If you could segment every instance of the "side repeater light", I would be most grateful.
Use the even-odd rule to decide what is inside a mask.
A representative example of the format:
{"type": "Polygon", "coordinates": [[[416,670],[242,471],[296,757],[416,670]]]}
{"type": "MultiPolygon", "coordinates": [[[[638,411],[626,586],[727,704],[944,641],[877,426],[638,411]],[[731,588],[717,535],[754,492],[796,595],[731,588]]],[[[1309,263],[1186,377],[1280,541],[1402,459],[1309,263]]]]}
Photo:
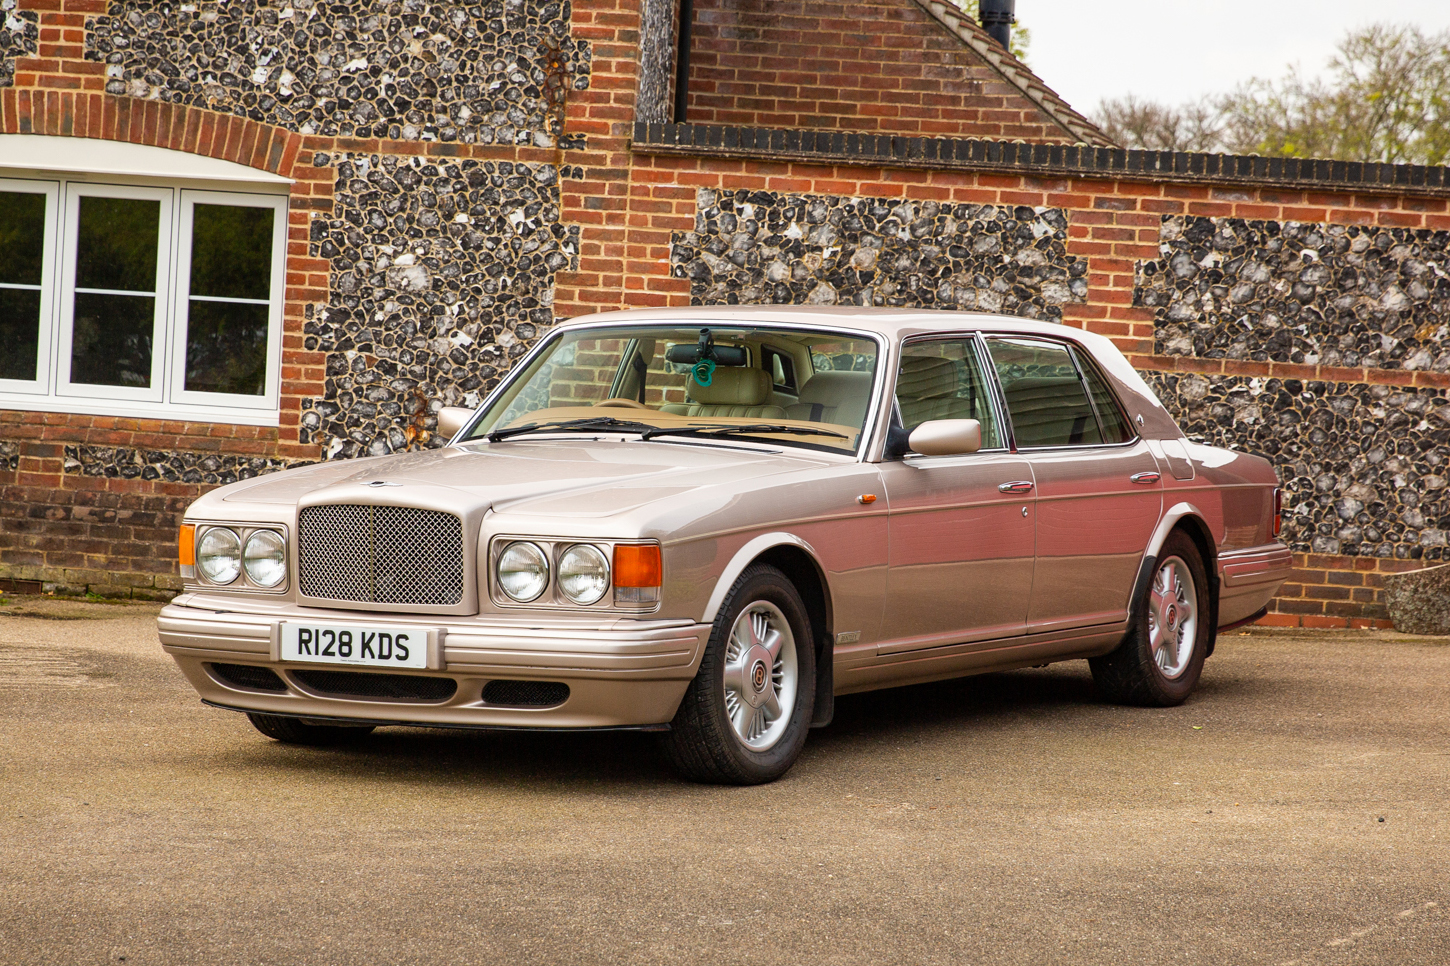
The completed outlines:
{"type": "Polygon", "coordinates": [[[651,544],[643,545],[615,544],[613,552],[614,598],[616,604],[639,606],[653,604],[659,601],[662,582],[662,563],[660,546],[651,544]]]}
{"type": "Polygon", "coordinates": [[[178,547],[178,557],[180,576],[184,578],[195,578],[195,525],[184,524],[180,527],[178,547]]]}

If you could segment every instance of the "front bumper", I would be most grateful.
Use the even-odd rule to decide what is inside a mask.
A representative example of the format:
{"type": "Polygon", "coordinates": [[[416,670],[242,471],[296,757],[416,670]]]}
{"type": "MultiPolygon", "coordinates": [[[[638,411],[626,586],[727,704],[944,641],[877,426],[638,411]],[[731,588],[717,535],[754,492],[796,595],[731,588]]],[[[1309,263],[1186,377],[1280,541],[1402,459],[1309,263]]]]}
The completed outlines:
{"type": "Polygon", "coordinates": [[[640,727],[669,723],[699,663],[711,626],[688,621],[614,618],[592,621],[436,618],[298,608],[281,602],[240,612],[224,608],[217,599],[187,594],[163,609],[158,622],[161,642],[205,702],[228,709],[317,718],[435,726],[566,729],[640,727]],[[440,666],[431,670],[401,671],[277,661],[276,627],[284,620],[366,625],[370,621],[442,631],[440,666]],[[376,673],[450,679],[457,688],[444,700],[369,697],[332,685],[325,694],[299,679],[296,671],[342,672],[342,679],[376,673]],[[484,690],[491,681],[559,682],[568,686],[567,698],[549,707],[505,705],[485,701],[484,690]],[[276,674],[284,691],[240,686],[213,667],[219,664],[266,668],[276,674]]]}

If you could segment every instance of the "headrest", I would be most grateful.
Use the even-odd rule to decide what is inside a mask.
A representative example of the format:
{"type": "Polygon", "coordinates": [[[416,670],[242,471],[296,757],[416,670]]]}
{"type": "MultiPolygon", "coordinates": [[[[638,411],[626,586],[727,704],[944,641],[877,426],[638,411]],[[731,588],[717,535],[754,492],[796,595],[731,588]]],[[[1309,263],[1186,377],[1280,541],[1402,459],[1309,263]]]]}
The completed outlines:
{"type": "Polygon", "coordinates": [[[771,395],[771,377],[763,370],[751,368],[719,367],[714,370],[710,386],[698,384],[692,373],[689,383],[689,396],[698,403],[709,405],[728,405],[757,406],[765,404],[771,395]]]}
{"type": "Polygon", "coordinates": [[[821,403],[828,406],[836,406],[859,397],[863,402],[870,391],[872,373],[846,370],[822,370],[813,374],[800,391],[799,400],[803,403],[821,403]]]}
{"type": "Polygon", "coordinates": [[[913,356],[903,360],[896,390],[899,397],[914,399],[923,399],[954,395],[958,388],[956,363],[952,360],[939,357],[913,356]]]}

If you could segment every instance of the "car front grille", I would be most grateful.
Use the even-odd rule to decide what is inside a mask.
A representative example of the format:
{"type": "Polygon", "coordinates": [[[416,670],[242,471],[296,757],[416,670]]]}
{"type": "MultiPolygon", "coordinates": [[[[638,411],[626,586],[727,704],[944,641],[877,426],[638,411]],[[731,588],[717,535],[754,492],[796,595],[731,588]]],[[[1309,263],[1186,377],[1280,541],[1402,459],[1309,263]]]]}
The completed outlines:
{"type": "Polygon", "coordinates": [[[432,702],[441,702],[449,699],[458,691],[456,682],[448,678],[380,673],[322,670],[303,670],[293,669],[288,672],[296,681],[314,692],[331,696],[381,700],[402,700],[432,702]]]}
{"type": "Polygon", "coordinates": [[[453,605],[462,601],[464,574],[461,519],[450,513],[408,507],[337,504],[306,507],[300,512],[298,528],[299,577],[302,595],[320,599],[408,605],[453,605]]]}

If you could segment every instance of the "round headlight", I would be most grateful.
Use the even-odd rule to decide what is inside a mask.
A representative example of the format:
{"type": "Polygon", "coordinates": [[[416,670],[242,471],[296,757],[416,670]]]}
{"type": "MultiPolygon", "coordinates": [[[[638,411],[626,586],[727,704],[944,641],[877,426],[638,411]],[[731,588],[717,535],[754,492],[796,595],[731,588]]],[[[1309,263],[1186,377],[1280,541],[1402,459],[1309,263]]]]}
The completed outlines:
{"type": "Polygon", "coordinates": [[[508,545],[501,554],[497,566],[497,578],[500,586],[509,597],[518,602],[530,602],[542,595],[549,583],[549,566],[547,556],[539,546],[528,542],[515,542],[508,545]]]}
{"type": "Polygon", "coordinates": [[[609,564],[603,553],[592,545],[580,544],[569,548],[560,559],[558,581],[559,587],[564,596],[576,604],[587,605],[598,601],[609,589],[609,564]]]}
{"type": "Polygon", "coordinates": [[[240,558],[241,548],[240,540],[234,531],[221,527],[213,527],[206,530],[197,546],[196,557],[197,566],[208,581],[218,584],[229,584],[237,578],[241,564],[240,558]]]}
{"type": "Polygon", "coordinates": [[[249,580],[258,586],[270,588],[276,586],[282,582],[286,574],[285,544],[280,534],[270,530],[256,530],[247,538],[242,555],[244,569],[249,580]]]}

